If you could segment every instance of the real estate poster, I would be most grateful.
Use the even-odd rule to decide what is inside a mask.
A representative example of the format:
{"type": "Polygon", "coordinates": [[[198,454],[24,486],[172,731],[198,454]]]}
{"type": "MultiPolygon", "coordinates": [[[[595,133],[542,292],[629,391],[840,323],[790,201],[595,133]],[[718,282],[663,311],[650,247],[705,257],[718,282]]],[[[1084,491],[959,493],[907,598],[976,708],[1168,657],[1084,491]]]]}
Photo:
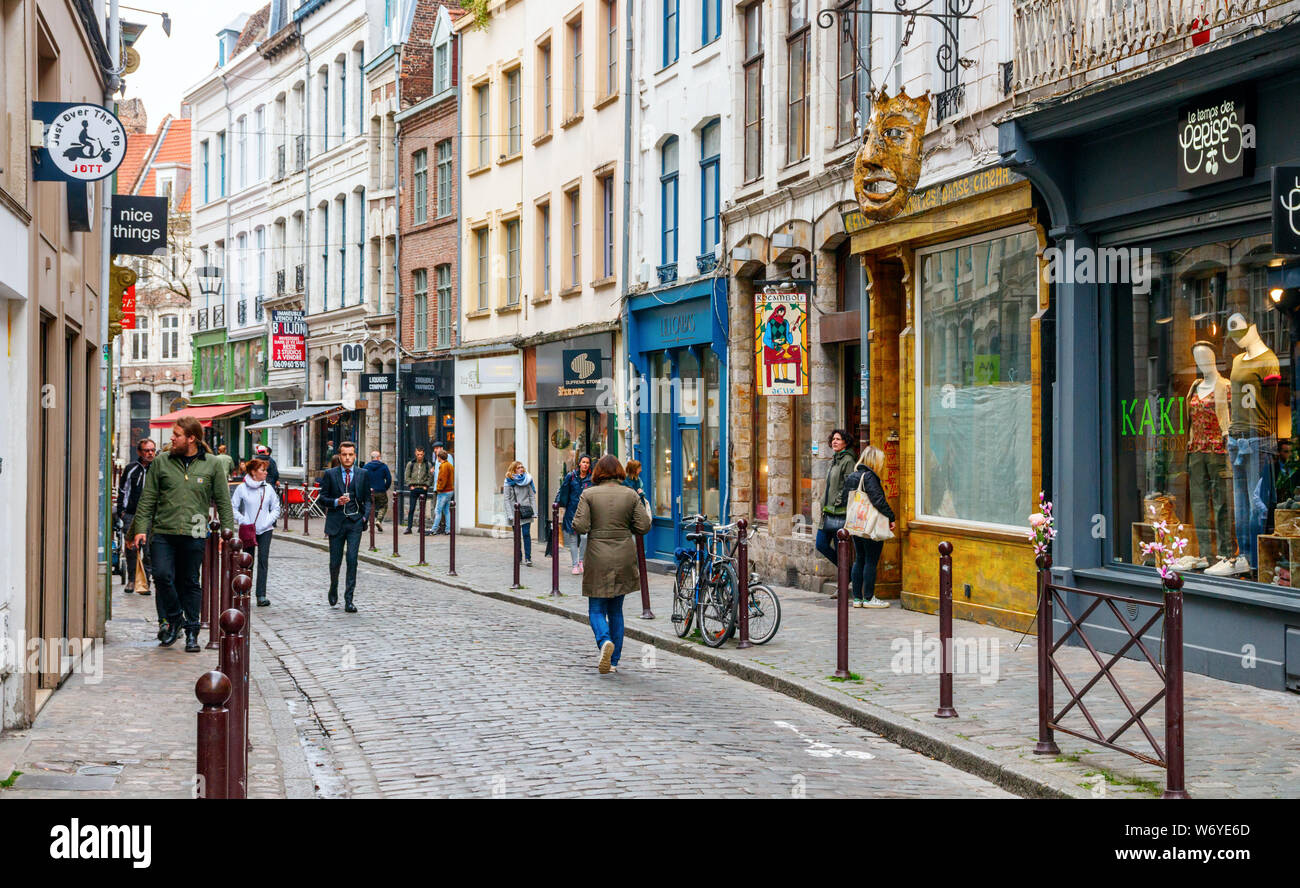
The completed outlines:
{"type": "Polygon", "coordinates": [[[757,369],[757,390],[760,395],[808,395],[808,286],[801,282],[782,282],[759,286],[755,295],[755,365],[757,369]]]}

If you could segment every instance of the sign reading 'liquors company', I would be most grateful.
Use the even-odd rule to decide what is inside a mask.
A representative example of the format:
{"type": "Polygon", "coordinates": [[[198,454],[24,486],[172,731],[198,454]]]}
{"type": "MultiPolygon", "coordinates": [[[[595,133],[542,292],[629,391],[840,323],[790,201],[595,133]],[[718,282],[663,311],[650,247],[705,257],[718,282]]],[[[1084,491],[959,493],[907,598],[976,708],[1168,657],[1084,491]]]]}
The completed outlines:
{"type": "Polygon", "coordinates": [[[1248,100],[1243,92],[1228,92],[1205,96],[1180,108],[1177,139],[1178,151],[1178,188],[1185,190],[1238,178],[1253,173],[1255,132],[1248,100]]]}

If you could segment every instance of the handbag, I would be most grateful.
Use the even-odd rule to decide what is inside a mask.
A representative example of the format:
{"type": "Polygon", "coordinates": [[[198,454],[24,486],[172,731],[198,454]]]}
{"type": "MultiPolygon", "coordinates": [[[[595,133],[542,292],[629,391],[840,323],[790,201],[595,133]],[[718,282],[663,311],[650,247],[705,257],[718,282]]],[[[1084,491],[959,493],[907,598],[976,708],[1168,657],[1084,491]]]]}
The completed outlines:
{"type": "Polygon", "coordinates": [[[892,539],[893,533],[889,528],[889,521],[871,502],[864,488],[865,477],[864,473],[856,490],[851,494],[847,508],[844,526],[852,535],[878,541],[892,539]]]}
{"type": "Polygon", "coordinates": [[[534,517],[534,510],[532,506],[524,504],[519,505],[520,521],[531,521],[534,517]]]}
{"type": "Polygon", "coordinates": [[[832,514],[827,512],[823,512],[823,518],[822,529],[829,534],[835,534],[839,530],[845,526],[846,516],[832,514]]]}
{"type": "Polygon", "coordinates": [[[257,542],[256,525],[256,518],[260,513],[265,495],[265,486],[264,484],[259,502],[258,508],[254,515],[254,523],[241,523],[238,530],[241,543],[245,550],[254,548],[257,542]]]}

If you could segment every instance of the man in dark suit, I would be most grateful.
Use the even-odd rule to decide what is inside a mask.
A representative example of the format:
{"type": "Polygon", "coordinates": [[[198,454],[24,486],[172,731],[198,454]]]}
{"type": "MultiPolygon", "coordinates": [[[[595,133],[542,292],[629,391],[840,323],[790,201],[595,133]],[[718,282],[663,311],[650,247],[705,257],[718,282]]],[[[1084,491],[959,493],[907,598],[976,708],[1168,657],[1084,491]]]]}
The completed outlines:
{"type": "Polygon", "coordinates": [[[369,511],[373,507],[371,487],[365,469],[355,466],[356,448],[352,442],[342,442],[338,448],[339,465],[326,471],[320,480],[320,500],[327,508],[325,530],[330,546],[330,584],[328,600],[331,607],[337,606],[339,571],[346,545],[347,572],[344,596],[346,613],[357,613],[354,600],[359,549],[362,533],[367,524],[369,511]]]}

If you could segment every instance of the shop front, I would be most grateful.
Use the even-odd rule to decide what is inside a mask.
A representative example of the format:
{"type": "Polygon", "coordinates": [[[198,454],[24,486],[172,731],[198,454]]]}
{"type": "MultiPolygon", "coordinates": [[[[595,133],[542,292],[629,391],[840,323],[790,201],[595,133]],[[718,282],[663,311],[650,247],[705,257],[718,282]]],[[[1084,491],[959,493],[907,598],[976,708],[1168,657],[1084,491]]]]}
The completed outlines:
{"type": "MultiPolygon", "coordinates": [[[[537,481],[539,503],[552,503],[567,473],[575,469],[581,456],[589,455],[593,462],[606,453],[615,451],[614,342],[612,334],[601,333],[538,344],[525,353],[525,393],[530,427],[536,427],[536,459],[529,466],[537,481]]],[[[539,539],[549,540],[549,506],[541,523],[544,529],[539,539]]]]}
{"type": "Polygon", "coordinates": [[[1033,554],[1027,539],[1028,521],[1042,484],[1043,398],[1038,343],[1047,294],[1038,274],[1041,237],[1029,184],[1006,170],[994,167],[930,186],[914,195],[901,215],[887,223],[867,225],[860,219],[845,219],[869,282],[870,329],[862,346],[869,372],[868,441],[885,452],[883,487],[898,518],[894,539],[884,545],[876,594],[901,598],[905,609],[937,611],[938,544],[946,539],[954,546],[955,614],[960,618],[1023,630],[1031,624],[1036,605],[1033,554]]]}
{"type": "Polygon", "coordinates": [[[404,418],[401,431],[401,447],[397,465],[404,466],[414,456],[415,448],[423,449],[427,455],[432,454],[432,444],[441,440],[449,452],[455,453],[455,361],[448,359],[402,365],[400,380],[404,418]]]}
{"type": "MultiPolygon", "coordinates": [[[[1300,412],[1298,294],[1274,283],[1293,259],[1274,248],[1274,217],[1281,209],[1271,181],[1275,166],[1300,164],[1300,114],[1293,98],[1300,87],[1300,59],[1293,28],[1288,41],[1283,33],[1224,48],[1103,93],[1006,122],[1000,134],[1004,160],[1030,177],[1057,234],[1045,259],[1058,306],[1056,451],[1051,492],[1060,524],[1053,565],[1075,585],[1149,599],[1162,594],[1153,559],[1142,552],[1164,526],[1188,543],[1176,566],[1184,580],[1186,669],[1265,688],[1300,690],[1300,602],[1292,572],[1300,561],[1300,459],[1294,449],[1300,412]]],[[[1124,627],[1100,617],[1092,637],[1103,650],[1116,650],[1124,627]]]]}
{"type": "Polygon", "coordinates": [[[506,525],[502,491],[507,468],[517,458],[527,462],[527,423],[523,408],[523,378],[521,352],[514,350],[502,353],[472,353],[458,356],[455,363],[456,397],[454,427],[460,434],[462,445],[455,461],[455,493],[459,529],[477,528],[487,530],[506,525]]]}
{"type": "Polygon", "coordinates": [[[689,518],[700,513],[711,522],[727,521],[727,505],[721,493],[729,489],[726,418],[727,364],[727,279],[707,278],[683,286],[632,297],[629,304],[628,353],[633,370],[629,406],[636,433],[633,455],[642,465],[643,488],[654,520],[647,544],[648,556],[671,559],[674,549],[685,545],[689,518]]]}
{"type": "Polygon", "coordinates": [[[224,329],[195,334],[193,338],[193,395],[189,402],[192,408],[241,406],[241,410],[224,412],[214,418],[204,440],[215,450],[224,445],[236,464],[251,457],[259,436],[246,430],[246,426],[255,421],[250,415],[253,404],[261,411],[266,410],[266,369],[265,340],[264,336],[228,341],[224,329]]]}

